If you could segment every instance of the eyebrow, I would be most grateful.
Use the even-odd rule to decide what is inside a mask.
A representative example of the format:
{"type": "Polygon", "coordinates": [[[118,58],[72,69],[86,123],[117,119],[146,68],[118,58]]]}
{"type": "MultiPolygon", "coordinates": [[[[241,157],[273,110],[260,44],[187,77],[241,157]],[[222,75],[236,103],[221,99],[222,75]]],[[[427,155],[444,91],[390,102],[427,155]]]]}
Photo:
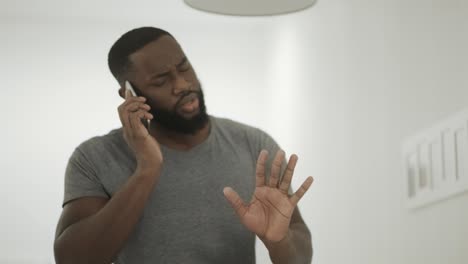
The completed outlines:
{"type": "MultiPolygon", "coordinates": [[[[169,75],[170,71],[166,71],[161,73],[155,74],[154,74],[148,79],[150,80],[154,79],[168,75],[169,75]]],[[[181,61],[182,62],[180,62],[175,66],[178,68],[184,64],[187,60],[187,58],[188,57],[184,56],[181,61]]]]}

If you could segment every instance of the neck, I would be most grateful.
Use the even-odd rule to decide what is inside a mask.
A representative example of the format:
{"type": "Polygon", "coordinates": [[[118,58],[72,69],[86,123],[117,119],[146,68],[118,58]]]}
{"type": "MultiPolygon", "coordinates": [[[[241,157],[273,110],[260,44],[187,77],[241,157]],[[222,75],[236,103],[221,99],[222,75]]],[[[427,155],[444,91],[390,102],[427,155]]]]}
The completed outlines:
{"type": "Polygon", "coordinates": [[[211,123],[209,119],[203,128],[202,128],[193,134],[188,134],[176,132],[172,130],[167,129],[159,125],[152,123],[150,129],[150,134],[156,139],[158,143],[172,149],[181,150],[188,150],[198,145],[204,141],[209,135],[211,127],[211,123]]]}

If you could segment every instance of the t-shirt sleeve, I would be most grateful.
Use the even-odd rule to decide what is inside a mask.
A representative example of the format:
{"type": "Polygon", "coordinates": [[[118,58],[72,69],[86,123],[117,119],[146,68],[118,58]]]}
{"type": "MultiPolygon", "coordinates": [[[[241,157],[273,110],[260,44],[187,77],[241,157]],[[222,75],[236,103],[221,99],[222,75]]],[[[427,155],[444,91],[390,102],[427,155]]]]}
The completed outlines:
{"type": "MultiPolygon", "coordinates": [[[[278,143],[267,133],[259,129],[255,129],[253,134],[252,137],[252,142],[251,142],[255,157],[255,158],[257,162],[258,156],[262,150],[267,150],[268,152],[268,158],[266,166],[268,172],[271,167],[272,162],[275,157],[277,153],[277,151],[281,149],[278,143]]],[[[285,165],[285,163],[282,164],[285,165]]]]}
{"type": "MultiPolygon", "coordinates": [[[[264,149],[268,151],[268,159],[266,165],[266,176],[268,180],[270,175],[271,170],[271,166],[275,157],[277,153],[281,148],[274,138],[267,133],[259,129],[256,132],[257,135],[253,138],[256,138],[257,142],[255,143],[257,147],[257,158],[260,152],[260,151],[264,149]]],[[[282,163],[281,170],[281,178],[285,170],[289,157],[285,157],[282,163]]],[[[293,193],[292,187],[291,185],[288,192],[291,194],[293,193]]]]}
{"type": "Polygon", "coordinates": [[[83,197],[100,197],[109,198],[109,196],[105,190],[97,175],[96,170],[93,165],[78,147],[71,156],[68,162],[65,173],[64,192],[64,198],[62,206],[75,199],[83,197]]]}

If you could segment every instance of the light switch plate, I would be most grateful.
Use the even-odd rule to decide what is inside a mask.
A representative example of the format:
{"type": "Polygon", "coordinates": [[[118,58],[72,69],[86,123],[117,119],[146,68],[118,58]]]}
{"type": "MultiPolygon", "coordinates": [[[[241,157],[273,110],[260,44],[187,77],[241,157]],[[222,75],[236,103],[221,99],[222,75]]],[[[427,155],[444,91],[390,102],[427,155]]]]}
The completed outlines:
{"type": "Polygon", "coordinates": [[[402,152],[403,175],[407,184],[406,199],[409,208],[416,208],[426,206],[433,203],[450,197],[468,191],[468,109],[453,115],[429,128],[421,131],[410,137],[403,143],[402,152]]]}

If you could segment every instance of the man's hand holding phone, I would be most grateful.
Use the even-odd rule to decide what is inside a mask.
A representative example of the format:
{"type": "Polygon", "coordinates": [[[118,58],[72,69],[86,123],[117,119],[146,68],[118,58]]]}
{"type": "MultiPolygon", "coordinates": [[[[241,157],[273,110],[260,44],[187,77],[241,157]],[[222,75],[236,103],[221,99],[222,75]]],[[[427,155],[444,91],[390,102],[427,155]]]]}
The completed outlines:
{"type": "Polygon", "coordinates": [[[154,119],[153,118],[152,114],[148,112],[150,110],[150,106],[146,102],[146,98],[139,96],[135,96],[131,89],[125,88],[125,100],[118,108],[119,115],[123,128],[123,135],[125,140],[129,146],[134,152],[137,160],[137,170],[142,170],[150,173],[159,172],[162,166],[163,158],[159,144],[152,135],[151,136],[147,127],[145,127],[146,122],[142,122],[141,119],[148,120],[154,119]]]}

